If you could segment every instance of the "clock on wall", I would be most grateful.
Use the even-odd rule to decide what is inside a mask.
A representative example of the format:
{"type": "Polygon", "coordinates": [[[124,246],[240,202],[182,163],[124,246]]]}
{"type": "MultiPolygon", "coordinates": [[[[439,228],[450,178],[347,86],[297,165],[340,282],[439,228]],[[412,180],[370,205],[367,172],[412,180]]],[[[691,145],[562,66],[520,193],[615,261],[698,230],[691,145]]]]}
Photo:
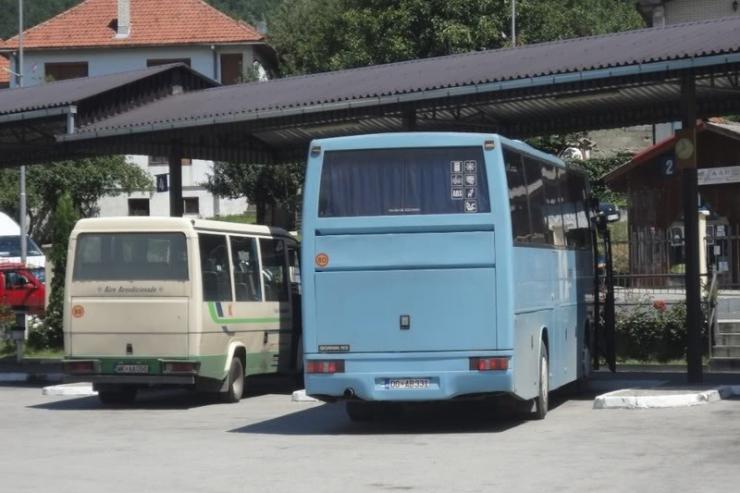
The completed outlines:
{"type": "Polygon", "coordinates": [[[675,151],[676,155],[679,159],[684,160],[690,159],[693,155],[694,151],[694,145],[691,139],[684,137],[678,140],[675,145],[675,151]]]}

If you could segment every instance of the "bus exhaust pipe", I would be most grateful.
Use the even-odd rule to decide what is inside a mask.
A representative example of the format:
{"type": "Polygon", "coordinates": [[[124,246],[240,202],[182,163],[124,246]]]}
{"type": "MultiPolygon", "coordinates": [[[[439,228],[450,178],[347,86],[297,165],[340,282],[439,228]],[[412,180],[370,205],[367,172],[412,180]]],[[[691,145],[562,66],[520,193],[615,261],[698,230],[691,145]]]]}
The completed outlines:
{"type": "Polygon", "coordinates": [[[355,392],[353,388],[349,388],[345,389],[343,396],[347,399],[351,399],[355,397],[355,392]]]}

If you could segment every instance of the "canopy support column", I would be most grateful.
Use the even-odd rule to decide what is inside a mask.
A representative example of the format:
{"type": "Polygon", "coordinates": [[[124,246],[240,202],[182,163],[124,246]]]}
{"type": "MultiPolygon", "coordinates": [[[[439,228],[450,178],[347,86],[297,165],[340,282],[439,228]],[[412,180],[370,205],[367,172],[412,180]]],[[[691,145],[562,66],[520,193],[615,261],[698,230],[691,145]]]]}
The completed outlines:
{"type": "Polygon", "coordinates": [[[685,240],[686,267],[685,276],[687,313],[686,317],[687,331],[687,377],[689,383],[701,383],[703,379],[701,334],[702,330],[699,242],[704,240],[699,238],[698,217],[698,194],[697,155],[695,133],[697,115],[696,106],[696,91],[694,74],[683,76],[681,87],[682,131],[693,144],[693,155],[689,158],[678,157],[685,160],[682,167],[682,188],[685,232],[684,236],[685,240]]]}
{"type": "Polygon", "coordinates": [[[170,148],[169,161],[169,188],[170,216],[175,217],[182,217],[184,213],[184,208],[182,186],[182,162],[183,156],[182,147],[179,142],[174,142],[170,148]]]}

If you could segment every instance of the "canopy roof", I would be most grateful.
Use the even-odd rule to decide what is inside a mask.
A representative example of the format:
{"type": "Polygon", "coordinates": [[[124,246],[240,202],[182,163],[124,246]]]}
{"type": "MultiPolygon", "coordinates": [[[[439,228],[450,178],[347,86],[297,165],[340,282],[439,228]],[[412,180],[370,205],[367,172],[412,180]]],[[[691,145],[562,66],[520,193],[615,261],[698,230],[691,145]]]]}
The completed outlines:
{"type": "Polygon", "coordinates": [[[413,129],[496,132],[515,137],[677,120],[681,119],[681,83],[689,77],[696,82],[697,117],[740,113],[740,15],[735,17],[504,49],[485,51],[232,86],[219,87],[164,97],[78,126],[74,135],[57,135],[65,153],[88,152],[117,152],[165,155],[175,141],[188,157],[227,160],[273,162],[303,159],[310,139],[344,135],[413,129]]]}

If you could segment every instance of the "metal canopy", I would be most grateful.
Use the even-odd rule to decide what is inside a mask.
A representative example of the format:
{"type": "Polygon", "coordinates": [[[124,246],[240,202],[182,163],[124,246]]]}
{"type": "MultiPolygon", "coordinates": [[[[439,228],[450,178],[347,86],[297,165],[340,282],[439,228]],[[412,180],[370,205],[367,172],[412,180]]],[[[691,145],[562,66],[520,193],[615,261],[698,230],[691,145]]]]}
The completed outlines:
{"type": "Polygon", "coordinates": [[[57,143],[56,138],[60,135],[73,133],[79,129],[111,116],[171,95],[219,85],[183,64],[170,64],[131,72],[66,80],[37,86],[0,90],[0,166],[5,166],[53,159],[57,160],[69,158],[57,143]]]}
{"type": "MultiPolygon", "coordinates": [[[[56,158],[88,154],[129,153],[164,155],[176,144],[184,156],[207,159],[272,163],[303,159],[310,139],[331,136],[404,130],[438,130],[489,131],[515,137],[681,120],[681,82],[687,75],[695,79],[698,117],[740,112],[740,17],[735,17],[505,49],[464,54],[188,92],[129,107],[98,120],[78,124],[74,135],[57,134],[56,158]]],[[[0,166],[34,161],[34,155],[9,158],[3,153],[0,166]]]]}

